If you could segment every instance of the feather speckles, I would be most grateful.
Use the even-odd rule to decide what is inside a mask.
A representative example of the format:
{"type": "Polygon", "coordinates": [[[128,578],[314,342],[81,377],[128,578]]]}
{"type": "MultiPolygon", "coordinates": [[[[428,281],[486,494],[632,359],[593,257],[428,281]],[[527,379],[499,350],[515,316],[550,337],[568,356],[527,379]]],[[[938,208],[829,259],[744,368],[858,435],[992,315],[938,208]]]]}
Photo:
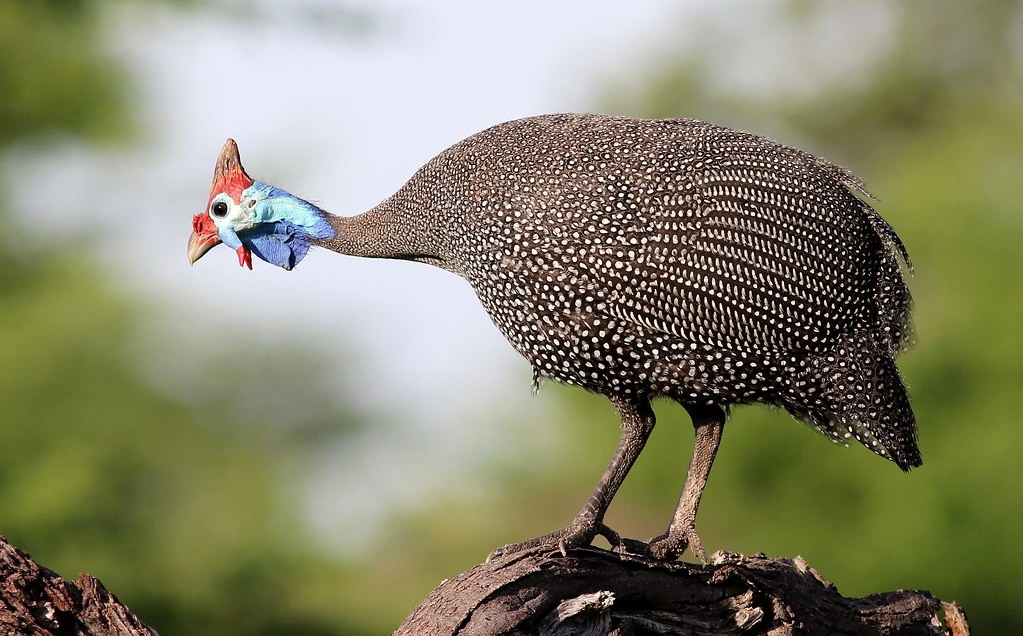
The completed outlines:
{"type": "Polygon", "coordinates": [[[385,219],[390,237],[378,236],[381,224],[358,221],[364,237],[339,237],[337,241],[386,242],[388,253],[418,255],[462,275],[471,283],[497,327],[541,375],[612,396],[667,396],[686,404],[768,403],[781,406],[837,441],[853,438],[905,468],[920,464],[913,415],[893,358],[908,340],[910,299],[899,261],[907,256],[897,236],[869,205],[849,190],[863,187],[845,170],[807,153],[752,135],[692,120],[638,120],[590,115],[550,115],[504,123],[467,138],[433,159],[396,194],[364,217],[385,219]]]}

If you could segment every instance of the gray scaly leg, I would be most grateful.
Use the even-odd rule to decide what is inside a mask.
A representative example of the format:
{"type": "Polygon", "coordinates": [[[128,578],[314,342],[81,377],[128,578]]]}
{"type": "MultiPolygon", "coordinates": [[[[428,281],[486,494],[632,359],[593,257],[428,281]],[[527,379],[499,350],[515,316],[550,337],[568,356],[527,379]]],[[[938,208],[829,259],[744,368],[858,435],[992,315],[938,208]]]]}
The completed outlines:
{"type": "Polygon", "coordinates": [[[529,548],[544,546],[557,547],[564,554],[573,549],[589,545],[597,534],[605,537],[613,546],[621,546],[621,541],[618,535],[603,523],[604,516],[611,501],[644,447],[655,424],[655,417],[647,398],[624,398],[614,397],[610,399],[621,416],[622,433],[616,451],[596,488],[583,508],[568,527],[531,540],[498,548],[491,553],[488,560],[529,548]]]}
{"type": "Polygon", "coordinates": [[[689,547],[702,562],[707,563],[706,556],[695,530],[695,521],[699,504],[721,440],[725,419],[725,412],[719,406],[685,406],[692,419],[696,437],[692,459],[681,495],[671,523],[666,533],[650,541],[648,549],[651,555],[659,559],[676,559],[689,547]]]}

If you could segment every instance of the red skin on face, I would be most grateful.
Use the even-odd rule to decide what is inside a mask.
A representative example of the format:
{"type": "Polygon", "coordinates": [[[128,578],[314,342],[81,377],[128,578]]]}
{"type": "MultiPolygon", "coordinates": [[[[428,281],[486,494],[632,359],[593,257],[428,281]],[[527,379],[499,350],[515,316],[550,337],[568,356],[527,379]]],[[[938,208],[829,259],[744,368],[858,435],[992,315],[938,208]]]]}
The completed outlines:
{"type": "Polygon", "coordinates": [[[218,230],[210,217],[205,212],[194,215],[192,224],[195,233],[203,237],[218,234],[218,230]]]}
{"type": "MultiPolygon", "coordinates": [[[[228,195],[236,204],[240,204],[242,193],[255,182],[246,174],[238,156],[237,147],[234,141],[229,139],[222,150],[217,162],[208,202],[205,211],[193,216],[193,236],[190,240],[190,251],[193,244],[206,244],[205,248],[192,257],[197,259],[211,247],[220,241],[218,229],[208,214],[214,198],[221,193],[228,195]]],[[[247,247],[243,246],[236,249],[240,266],[252,269],[251,251],[247,247]]]]}

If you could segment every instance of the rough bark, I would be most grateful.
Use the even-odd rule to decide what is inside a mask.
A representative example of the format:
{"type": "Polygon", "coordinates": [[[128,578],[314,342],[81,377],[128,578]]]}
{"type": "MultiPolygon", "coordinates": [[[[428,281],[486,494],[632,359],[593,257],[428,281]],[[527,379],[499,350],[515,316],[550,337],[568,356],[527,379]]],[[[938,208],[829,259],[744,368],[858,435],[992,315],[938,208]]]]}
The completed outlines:
{"type": "Polygon", "coordinates": [[[38,636],[50,634],[73,636],[154,636],[156,632],[144,624],[96,579],[83,573],[75,583],[68,582],[52,571],[36,563],[24,552],[8,544],[4,537],[0,535],[0,634],[7,636],[38,636]]]}
{"type": "Polygon", "coordinates": [[[568,556],[537,550],[518,553],[480,565],[438,586],[395,632],[395,636],[432,635],[480,636],[539,634],[543,636],[761,634],[775,636],[800,634],[969,635],[963,610],[953,603],[943,603],[926,592],[899,590],[856,599],[846,598],[798,557],[793,560],[717,553],[709,566],[658,562],[592,549],[574,551],[568,556]]]}
{"type": "MultiPolygon", "coordinates": [[[[524,551],[477,566],[437,587],[394,633],[398,636],[481,636],[538,634],[542,636],[600,636],[760,634],[778,636],[801,634],[857,634],[970,636],[965,615],[956,603],[943,603],[925,591],[897,591],[855,599],[844,598],[799,557],[793,560],[717,553],[709,566],[656,562],[594,549],[573,551],[568,557],[542,550],[524,551]]],[[[156,632],[144,624],[96,579],[84,573],[74,584],[35,562],[0,536],[0,635],[44,635],[154,636],[156,632]]]]}

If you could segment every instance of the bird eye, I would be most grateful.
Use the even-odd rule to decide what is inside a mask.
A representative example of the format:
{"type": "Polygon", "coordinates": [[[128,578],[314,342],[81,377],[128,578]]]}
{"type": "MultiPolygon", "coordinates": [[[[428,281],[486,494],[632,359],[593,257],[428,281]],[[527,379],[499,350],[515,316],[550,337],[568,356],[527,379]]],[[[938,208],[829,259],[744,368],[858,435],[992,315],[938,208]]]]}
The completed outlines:
{"type": "Polygon", "coordinates": [[[215,217],[222,218],[227,215],[228,211],[228,205],[223,201],[218,201],[214,203],[211,209],[212,213],[215,217]]]}

